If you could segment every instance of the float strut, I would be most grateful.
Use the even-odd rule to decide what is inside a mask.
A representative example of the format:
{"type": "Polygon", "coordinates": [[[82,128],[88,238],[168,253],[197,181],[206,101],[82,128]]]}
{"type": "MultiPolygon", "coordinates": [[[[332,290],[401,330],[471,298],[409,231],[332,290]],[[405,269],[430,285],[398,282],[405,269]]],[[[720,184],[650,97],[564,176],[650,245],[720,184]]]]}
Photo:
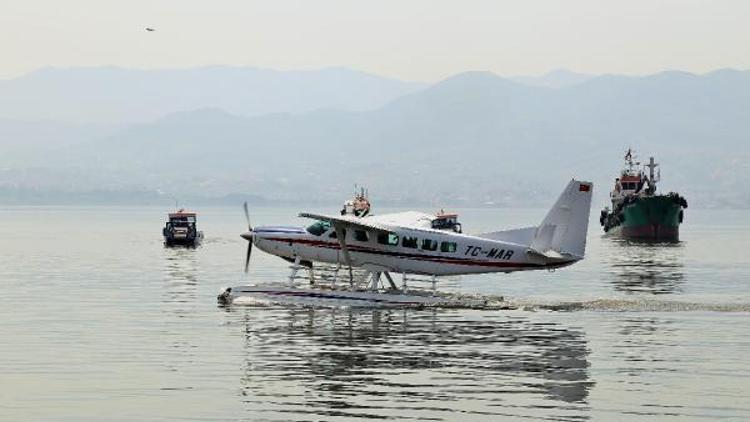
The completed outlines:
{"type": "Polygon", "coordinates": [[[386,271],[382,273],[388,281],[392,290],[398,290],[394,281],[389,273],[389,272],[386,271]]]}
{"type": "Polygon", "coordinates": [[[294,285],[294,281],[296,277],[298,271],[300,267],[300,261],[301,261],[299,256],[295,256],[294,262],[292,266],[292,271],[289,277],[289,281],[290,285],[294,285]]]}
{"type": "Polygon", "coordinates": [[[341,267],[341,265],[342,264],[338,263],[335,270],[334,271],[334,276],[332,282],[332,288],[335,288],[338,280],[338,273],[341,267]]]}

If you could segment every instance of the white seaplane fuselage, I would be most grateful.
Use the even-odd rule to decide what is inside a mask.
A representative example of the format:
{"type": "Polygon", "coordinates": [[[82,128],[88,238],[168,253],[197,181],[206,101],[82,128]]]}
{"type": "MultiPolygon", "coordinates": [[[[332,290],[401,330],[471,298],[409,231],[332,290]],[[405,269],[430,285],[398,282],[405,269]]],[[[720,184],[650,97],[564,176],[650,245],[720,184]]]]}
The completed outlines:
{"type": "Polygon", "coordinates": [[[435,216],[417,212],[409,212],[362,217],[348,216],[329,216],[303,213],[299,215],[319,220],[309,227],[270,226],[258,227],[241,235],[263,251],[290,260],[306,263],[322,262],[364,268],[370,271],[431,275],[437,276],[561,268],[583,259],[591,200],[591,183],[572,180],[541,224],[534,227],[474,235],[430,228],[435,216]],[[337,238],[342,233],[345,239],[337,238]]]}
{"type": "MultiPolygon", "coordinates": [[[[359,240],[354,238],[356,231],[350,229],[346,231],[346,241],[350,257],[350,264],[355,267],[363,267],[371,270],[428,275],[447,275],[470,274],[552,268],[556,268],[572,264],[579,259],[572,258],[550,263],[537,256],[527,254],[528,246],[438,230],[419,230],[402,228],[396,232],[385,234],[357,229],[359,240]]],[[[270,226],[256,228],[253,232],[254,245],[265,252],[292,260],[298,257],[303,261],[348,265],[333,227],[327,229],[319,235],[312,234],[302,227],[270,226]]]]}

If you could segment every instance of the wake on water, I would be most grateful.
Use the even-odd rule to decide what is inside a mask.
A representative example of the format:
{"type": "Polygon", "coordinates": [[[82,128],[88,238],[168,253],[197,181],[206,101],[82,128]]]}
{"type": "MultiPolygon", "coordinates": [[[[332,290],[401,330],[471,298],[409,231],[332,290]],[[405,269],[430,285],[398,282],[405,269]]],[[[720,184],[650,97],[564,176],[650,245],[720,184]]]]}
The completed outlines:
{"type": "MultiPolygon", "coordinates": [[[[423,307],[450,309],[476,309],[492,311],[547,311],[564,312],[587,311],[610,312],[723,312],[750,313],[750,303],[705,303],[668,300],[659,300],[644,298],[603,298],[581,301],[544,301],[520,298],[510,298],[494,295],[468,294],[438,292],[434,294],[445,300],[437,305],[428,305],[423,307]]],[[[234,300],[231,304],[257,307],[280,306],[333,307],[354,307],[348,303],[336,303],[336,301],[310,299],[302,301],[278,298],[258,297],[241,297],[234,300]]],[[[366,305],[357,307],[369,307],[366,305]]]]}
{"type": "Polygon", "coordinates": [[[551,302],[547,303],[530,301],[519,299],[508,300],[521,309],[530,310],[571,311],[597,311],[620,312],[694,312],[698,311],[709,312],[750,312],[750,303],[706,303],[645,299],[601,298],[587,301],[551,302]]]}

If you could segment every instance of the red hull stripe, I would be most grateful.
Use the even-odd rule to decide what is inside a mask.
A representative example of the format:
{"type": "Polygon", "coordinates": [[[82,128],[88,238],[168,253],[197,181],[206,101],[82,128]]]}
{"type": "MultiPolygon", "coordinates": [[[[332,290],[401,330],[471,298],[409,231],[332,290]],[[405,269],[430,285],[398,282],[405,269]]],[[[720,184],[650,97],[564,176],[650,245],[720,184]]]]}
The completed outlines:
{"type": "MultiPolygon", "coordinates": [[[[515,268],[520,267],[533,268],[561,267],[574,261],[572,260],[559,263],[547,264],[539,264],[531,263],[482,261],[465,258],[452,258],[430,255],[401,253],[401,252],[384,251],[355,245],[348,245],[348,249],[352,251],[379,255],[390,256],[405,259],[412,259],[447,264],[490,267],[499,268],[515,268]]],[[[339,244],[322,241],[303,239],[277,238],[268,238],[268,240],[274,241],[304,244],[310,246],[337,250],[341,249],[339,244]]]]}

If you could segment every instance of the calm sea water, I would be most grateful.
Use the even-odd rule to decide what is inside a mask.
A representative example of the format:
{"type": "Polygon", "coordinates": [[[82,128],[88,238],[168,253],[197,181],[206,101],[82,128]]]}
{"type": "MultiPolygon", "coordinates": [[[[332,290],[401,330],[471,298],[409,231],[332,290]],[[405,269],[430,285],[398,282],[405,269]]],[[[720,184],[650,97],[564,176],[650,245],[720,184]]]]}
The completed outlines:
{"type": "MultiPolygon", "coordinates": [[[[601,236],[597,225],[591,227],[586,261],[561,271],[463,277],[446,281],[443,289],[505,296],[520,307],[510,311],[450,310],[390,310],[217,306],[215,297],[222,287],[249,282],[283,282],[288,273],[287,263],[256,250],[248,276],[242,272],[246,243],[238,235],[246,227],[241,208],[202,208],[198,221],[207,239],[199,249],[165,249],[160,236],[166,210],[153,208],[61,207],[4,207],[0,213],[0,420],[98,421],[103,420],[246,420],[283,421],[379,419],[420,420],[750,420],[750,225],[750,212],[688,210],[680,245],[634,245],[601,236]]],[[[465,230],[475,232],[537,223],[545,210],[481,210],[461,210],[465,230]]],[[[297,210],[263,208],[252,211],[254,224],[292,223],[297,210]]]]}

